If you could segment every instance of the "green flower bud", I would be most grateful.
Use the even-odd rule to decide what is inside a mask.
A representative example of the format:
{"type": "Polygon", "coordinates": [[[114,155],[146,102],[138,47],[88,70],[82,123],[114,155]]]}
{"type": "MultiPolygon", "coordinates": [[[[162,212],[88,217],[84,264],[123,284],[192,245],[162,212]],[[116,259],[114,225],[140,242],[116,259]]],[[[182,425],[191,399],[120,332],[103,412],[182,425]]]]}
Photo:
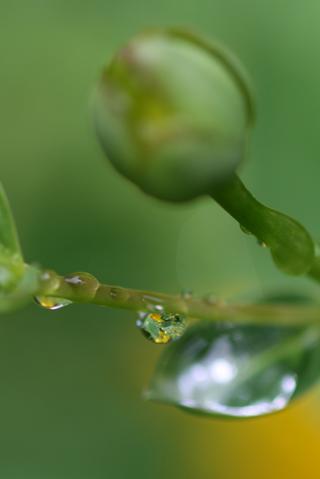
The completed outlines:
{"type": "Polygon", "coordinates": [[[146,192],[161,199],[176,201],[188,200],[200,195],[209,193],[233,174],[245,154],[249,127],[254,117],[251,97],[245,77],[235,61],[223,50],[188,32],[171,29],[146,32],[134,38],[116,54],[104,71],[95,96],[94,109],[96,127],[105,152],[116,169],[146,192]]]}

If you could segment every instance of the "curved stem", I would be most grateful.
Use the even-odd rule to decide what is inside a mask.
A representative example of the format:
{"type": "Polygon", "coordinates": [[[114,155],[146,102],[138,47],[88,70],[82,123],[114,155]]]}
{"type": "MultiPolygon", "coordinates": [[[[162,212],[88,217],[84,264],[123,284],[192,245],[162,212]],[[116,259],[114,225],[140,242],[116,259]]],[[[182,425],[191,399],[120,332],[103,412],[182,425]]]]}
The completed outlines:
{"type": "Polygon", "coordinates": [[[51,271],[44,271],[37,296],[42,296],[69,300],[73,302],[94,304],[98,305],[135,311],[152,311],[156,306],[160,306],[166,311],[185,315],[190,318],[216,320],[216,321],[227,320],[234,322],[243,323],[247,322],[259,324],[267,324],[288,325],[314,323],[320,323],[320,306],[303,306],[283,304],[229,304],[208,298],[186,297],[182,295],[173,295],[155,292],[131,289],[99,283],[95,278],[87,273],[75,273],[66,277],[62,277],[51,271]]]}
{"type": "Polygon", "coordinates": [[[265,244],[269,248],[275,263],[281,270],[289,274],[296,275],[300,275],[309,274],[313,279],[320,280],[320,260],[315,252],[315,245],[311,237],[304,227],[296,221],[288,216],[267,207],[258,202],[246,188],[238,177],[234,175],[231,180],[224,184],[218,189],[212,192],[211,196],[216,201],[233,217],[237,220],[244,229],[256,236],[259,241],[265,244]]]}

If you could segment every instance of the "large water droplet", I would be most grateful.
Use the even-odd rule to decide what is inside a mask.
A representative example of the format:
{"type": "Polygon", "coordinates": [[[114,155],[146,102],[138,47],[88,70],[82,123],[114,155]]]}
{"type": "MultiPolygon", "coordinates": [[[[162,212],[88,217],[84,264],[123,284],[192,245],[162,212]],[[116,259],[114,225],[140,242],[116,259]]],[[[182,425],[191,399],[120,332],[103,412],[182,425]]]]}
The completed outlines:
{"type": "Polygon", "coordinates": [[[320,377],[320,326],[296,327],[280,327],[252,325],[239,326],[222,323],[202,322],[189,329],[180,340],[170,346],[165,350],[146,397],[177,405],[189,411],[212,415],[238,417],[249,417],[265,415],[283,409],[294,398],[301,394],[315,383],[320,377]]]}
{"type": "Polygon", "coordinates": [[[48,310],[52,310],[52,311],[61,309],[73,303],[72,302],[72,301],[61,298],[42,296],[35,296],[35,301],[42,307],[48,310]]]}
{"type": "Polygon", "coordinates": [[[185,331],[186,327],[186,321],[183,315],[167,313],[162,311],[163,312],[143,313],[139,313],[139,318],[136,323],[146,338],[157,344],[166,344],[171,341],[180,338],[185,331]]]}

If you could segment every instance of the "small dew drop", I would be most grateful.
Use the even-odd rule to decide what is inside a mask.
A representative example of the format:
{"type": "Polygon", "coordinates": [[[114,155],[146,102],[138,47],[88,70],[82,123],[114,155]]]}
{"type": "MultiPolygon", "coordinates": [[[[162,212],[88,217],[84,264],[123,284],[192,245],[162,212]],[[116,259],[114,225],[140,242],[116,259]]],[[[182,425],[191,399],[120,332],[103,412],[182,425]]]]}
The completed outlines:
{"type": "Polygon", "coordinates": [[[158,304],[157,305],[153,305],[152,307],[150,305],[148,306],[152,308],[153,308],[154,311],[160,313],[162,313],[164,310],[163,306],[158,304]]]}
{"type": "Polygon", "coordinates": [[[267,248],[268,247],[266,243],[261,240],[257,239],[259,240],[257,240],[260,247],[261,246],[263,248],[267,248]]]}
{"type": "Polygon", "coordinates": [[[72,290],[74,297],[81,301],[85,302],[89,301],[93,299],[100,285],[99,281],[94,276],[89,273],[85,272],[78,272],[69,274],[64,277],[64,281],[72,290]]]}
{"type": "Polygon", "coordinates": [[[117,289],[115,288],[111,288],[109,293],[110,297],[110,298],[115,299],[117,298],[118,294],[117,289]]]}
{"type": "Polygon", "coordinates": [[[74,276],[65,277],[64,280],[65,282],[70,284],[75,285],[83,284],[84,282],[82,278],[78,275],[72,275],[74,276]]]}
{"type": "Polygon", "coordinates": [[[142,298],[142,300],[145,304],[146,306],[146,310],[150,312],[150,313],[157,312],[163,312],[164,310],[163,306],[161,304],[162,301],[161,298],[148,294],[144,294],[142,298]]]}
{"type": "Polygon", "coordinates": [[[144,319],[144,318],[146,314],[146,312],[144,311],[138,311],[138,318],[139,318],[137,322],[144,319]]]}
{"type": "Polygon", "coordinates": [[[163,312],[154,312],[150,313],[146,312],[139,312],[136,324],[146,338],[157,344],[166,344],[181,337],[186,328],[186,320],[184,316],[177,314],[167,313],[163,312]]]}
{"type": "Polygon", "coordinates": [[[49,310],[53,311],[61,309],[73,303],[72,302],[72,301],[60,298],[52,297],[40,296],[38,296],[34,298],[37,304],[46,309],[49,310]]]}

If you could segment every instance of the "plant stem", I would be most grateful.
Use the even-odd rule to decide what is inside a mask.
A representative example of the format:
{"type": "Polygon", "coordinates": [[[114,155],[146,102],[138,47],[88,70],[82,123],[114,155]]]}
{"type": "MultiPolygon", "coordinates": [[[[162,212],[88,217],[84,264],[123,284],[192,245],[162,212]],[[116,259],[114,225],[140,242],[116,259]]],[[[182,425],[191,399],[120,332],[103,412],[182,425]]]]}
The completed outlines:
{"type": "Polygon", "coordinates": [[[94,304],[98,305],[135,311],[151,311],[157,306],[161,306],[166,311],[185,315],[190,318],[212,320],[228,320],[233,322],[244,323],[288,325],[318,323],[320,322],[320,306],[280,304],[229,304],[208,298],[186,297],[182,295],[173,295],[149,291],[131,289],[99,283],[95,278],[87,273],[75,273],[66,277],[62,277],[51,271],[45,271],[42,275],[41,283],[36,296],[43,296],[67,299],[73,302],[94,304]]]}
{"type": "Polygon", "coordinates": [[[296,275],[302,275],[309,274],[313,279],[320,280],[320,258],[316,256],[315,249],[315,245],[311,237],[304,227],[296,221],[288,216],[267,207],[258,202],[246,188],[238,177],[234,175],[231,180],[224,184],[213,192],[211,196],[234,218],[238,221],[241,226],[250,233],[256,236],[259,242],[263,243],[269,248],[275,263],[281,270],[289,274],[296,275]]]}

